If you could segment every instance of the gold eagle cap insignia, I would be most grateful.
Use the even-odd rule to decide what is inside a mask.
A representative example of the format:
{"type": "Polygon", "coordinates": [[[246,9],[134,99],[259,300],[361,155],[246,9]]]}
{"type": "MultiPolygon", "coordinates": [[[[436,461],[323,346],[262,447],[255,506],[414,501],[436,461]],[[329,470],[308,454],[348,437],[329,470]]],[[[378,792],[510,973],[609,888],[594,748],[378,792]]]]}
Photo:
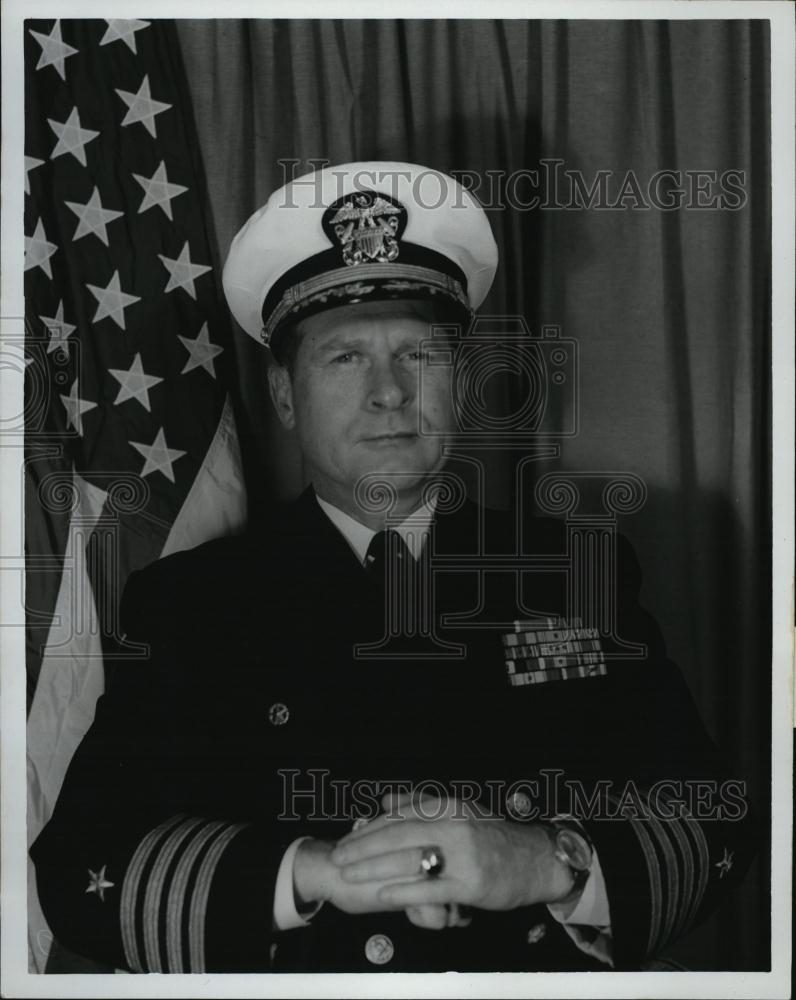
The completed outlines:
{"type": "Polygon", "coordinates": [[[324,212],[323,227],[332,242],[341,248],[344,265],[351,266],[371,262],[388,263],[397,259],[400,253],[400,238],[406,224],[407,210],[396,200],[381,194],[369,191],[357,191],[340,198],[324,212]]]}

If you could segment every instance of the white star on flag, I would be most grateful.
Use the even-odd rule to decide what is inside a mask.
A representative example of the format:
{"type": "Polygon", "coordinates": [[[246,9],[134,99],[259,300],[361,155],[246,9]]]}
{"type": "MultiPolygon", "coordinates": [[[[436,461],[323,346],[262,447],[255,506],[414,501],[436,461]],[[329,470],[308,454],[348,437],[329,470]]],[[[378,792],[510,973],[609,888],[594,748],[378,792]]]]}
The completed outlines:
{"type": "Polygon", "coordinates": [[[189,250],[189,244],[187,240],[178,258],[174,259],[168,258],[161,254],[157,254],[170,275],[169,280],[165,288],[166,293],[182,287],[195,301],[196,295],[194,282],[197,277],[211,270],[211,266],[196,264],[190,261],[189,250]]]}
{"type": "Polygon", "coordinates": [[[92,320],[95,323],[109,316],[121,329],[125,329],[125,322],[124,309],[136,302],[140,301],[140,297],[124,293],[120,287],[119,271],[116,269],[106,289],[86,283],[86,287],[91,291],[99,303],[98,308],[92,320]]]}
{"type": "Polygon", "coordinates": [[[122,217],[124,213],[120,211],[103,209],[98,189],[96,185],[89,201],[85,204],[70,202],[64,202],[79,218],[79,222],[73,237],[73,242],[89,234],[94,234],[108,247],[107,224],[115,219],[122,217]]]}
{"type": "Polygon", "coordinates": [[[132,175],[142,187],[145,193],[141,204],[138,210],[138,215],[155,206],[159,206],[169,219],[173,221],[171,205],[171,200],[177,196],[189,190],[186,186],[169,183],[164,162],[162,160],[150,179],[142,175],[134,174],[132,175]]]}
{"type": "Polygon", "coordinates": [[[82,437],[83,432],[82,414],[97,407],[97,403],[82,399],[78,397],[78,384],[76,379],[72,386],[68,396],[61,394],[60,397],[67,412],[67,426],[73,426],[82,437]]]}
{"type": "Polygon", "coordinates": [[[24,157],[25,165],[25,174],[24,189],[26,194],[30,194],[30,188],[29,171],[43,164],[45,161],[37,159],[33,157],[26,156],[24,157]]]}
{"type": "Polygon", "coordinates": [[[130,445],[146,458],[140,475],[144,477],[154,472],[161,472],[171,483],[175,482],[172,466],[173,462],[186,454],[187,452],[168,448],[166,442],[163,428],[161,426],[152,445],[146,445],[141,443],[130,441],[130,445]]]}
{"type": "Polygon", "coordinates": [[[50,126],[59,138],[49,158],[54,159],[59,156],[70,152],[83,166],[86,166],[86,156],[84,146],[101,134],[97,131],[82,128],[78,111],[75,106],[66,121],[62,123],[47,118],[50,126]]]}
{"type": "Polygon", "coordinates": [[[149,412],[151,411],[149,397],[149,389],[164,380],[160,377],[149,375],[144,372],[140,353],[136,353],[132,364],[129,370],[109,369],[109,373],[120,383],[119,393],[114,401],[117,405],[129,399],[136,399],[149,412]]]}
{"type": "Polygon", "coordinates": [[[25,236],[25,250],[24,271],[39,266],[52,280],[52,273],[49,259],[58,249],[57,245],[47,241],[42,220],[39,218],[34,234],[30,237],[25,236]]]}
{"type": "Polygon", "coordinates": [[[137,55],[135,32],[149,26],[150,22],[136,19],[105,19],[108,26],[99,44],[103,46],[118,40],[123,41],[133,53],[137,55]]]}
{"type": "Polygon", "coordinates": [[[85,893],[96,893],[99,897],[100,901],[104,903],[104,893],[106,889],[114,887],[116,885],[105,878],[105,874],[107,865],[104,865],[98,873],[88,869],[90,880],[89,886],[86,888],[85,893]]]}
{"type": "Polygon", "coordinates": [[[128,92],[117,88],[116,92],[128,106],[128,111],[121,124],[127,126],[138,122],[142,123],[153,138],[157,138],[155,120],[155,116],[172,107],[173,105],[151,99],[148,75],[145,75],[142,83],[137,93],[128,92]]]}
{"type": "Polygon", "coordinates": [[[189,352],[189,357],[180,374],[184,374],[198,367],[203,367],[215,379],[214,358],[223,352],[223,347],[209,342],[208,322],[205,322],[196,338],[192,339],[178,335],[178,338],[189,352]]]}
{"type": "Polygon", "coordinates": [[[39,316],[40,321],[47,327],[50,335],[50,339],[47,349],[48,354],[59,349],[65,351],[68,346],[68,336],[76,329],[75,325],[69,324],[64,321],[64,312],[63,301],[61,300],[58,305],[55,317],[51,317],[39,316]]]}
{"type": "Polygon", "coordinates": [[[54,66],[61,78],[65,82],[65,59],[77,53],[77,49],[63,42],[61,34],[60,20],[56,20],[49,36],[31,29],[30,34],[34,37],[42,49],[40,57],[36,67],[37,71],[50,65],[54,66]]]}

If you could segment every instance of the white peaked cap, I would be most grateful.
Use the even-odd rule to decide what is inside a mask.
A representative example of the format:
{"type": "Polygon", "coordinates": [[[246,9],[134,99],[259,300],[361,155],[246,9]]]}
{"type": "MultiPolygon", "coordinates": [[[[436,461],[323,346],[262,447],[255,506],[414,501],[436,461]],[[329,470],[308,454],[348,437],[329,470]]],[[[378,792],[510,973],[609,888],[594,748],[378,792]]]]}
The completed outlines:
{"type": "Polygon", "coordinates": [[[265,205],[253,214],[232,241],[222,277],[227,301],[237,322],[251,336],[268,344],[276,330],[310,313],[346,304],[374,299],[417,298],[439,301],[470,314],[480,306],[489,291],[497,266],[497,248],[486,214],[477,200],[452,177],[416,164],[377,161],[342,164],[298,177],[273,193],[265,205]]]}

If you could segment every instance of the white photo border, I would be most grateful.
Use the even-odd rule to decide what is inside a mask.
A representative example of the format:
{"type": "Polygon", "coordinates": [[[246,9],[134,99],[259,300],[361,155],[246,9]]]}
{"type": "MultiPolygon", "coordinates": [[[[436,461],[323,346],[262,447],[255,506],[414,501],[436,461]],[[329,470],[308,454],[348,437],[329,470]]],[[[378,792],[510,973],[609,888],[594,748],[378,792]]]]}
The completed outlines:
{"type": "MultiPolygon", "coordinates": [[[[777,998],[790,996],[791,947],[792,781],[794,678],[793,616],[794,546],[794,302],[796,298],[794,117],[796,27],[792,3],[733,0],[562,0],[555,2],[484,0],[402,0],[400,18],[643,19],[766,19],[771,27],[772,312],[773,527],[772,538],[772,801],[771,972],[600,973],[584,981],[584,973],[396,974],[296,974],[45,975],[28,973],[25,724],[26,686],[24,629],[20,624],[20,568],[12,559],[3,564],[2,553],[20,553],[22,448],[0,446],[0,568],[17,570],[0,574],[0,706],[2,812],[0,874],[2,996],[21,997],[403,997],[414,995],[441,997],[656,997],[777,998]]],[[[4,0],[2,13],[2,272],[0,288],[0,339],[23,332],[23,152],[24,122],[23,19],[52,17],[97,18],[108,12],[110,0],[4,0]]],[[[219,14],[218,0],[112,0],[114,17],[214,19],[219,14]]],[[[292,0],[290,18],[394,18],[395,9],[362,0],[292,0]]],[[[285,6],[272,0],[226,0],[222,17],[262,19],[284,16],[285,6]]],[[[9,412],[22,412],[23,380],[19,372],[1,368],[0,393],[9,412]]]]}

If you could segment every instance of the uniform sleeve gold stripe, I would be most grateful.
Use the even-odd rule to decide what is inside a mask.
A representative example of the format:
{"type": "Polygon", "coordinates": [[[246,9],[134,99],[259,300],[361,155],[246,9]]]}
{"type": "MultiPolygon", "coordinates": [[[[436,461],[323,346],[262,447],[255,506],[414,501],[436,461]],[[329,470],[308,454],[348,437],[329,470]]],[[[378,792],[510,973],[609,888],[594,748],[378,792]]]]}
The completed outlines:
{"type": "Polygon", "coordinates": [[[709,852],[705,835],[701,825],[692,815],[686,815],[683,819],[683,826],[691,833],[694,842],[697,861],[697,867],[698,879],[696,887],[692,893],[690,904],[684,920],[683,931],[687,930],[693,921],[704,897],[709,877],[709,852]]]}
{"type": "Polygon", "coordinates": [[[660,863],[648,833],[639,820],[630,820],[631,826],[635,833],[643,851],[647,865],[651,900],[651,908],[647,949],[647,954],[652,954],[660,932],[662,913],[662,887],[660,875],[660,863]]]}
{"type": "Polygon", "coordinates": [[[123,946],[127,963],[133,971],[146,972],[141,960],[135,930],[135,910],[141,873],[157,841],[185,819],[183,813],[171,817],[144,837],[139,844],[125,874],[122,891],[120,907],[120,921],[123,946]]]}
{"type": "Polygon", "coordinates": [[[168,868],[175,858],[185,840],[192,835],[195,829],[207,821],[200,818],[189,818],[172,831],[160,847],[146,885],[143,910],[144,945],[149,972],[163,972],[159,941],[159,917],[162,892],[168,868]]]}
{"type": "Polygon", "coordinates": [[[182,855],[175,871],[168,895],[166,919],[168,973],[181,973],[186,971],[183,967],[183,946],[182,921],[185,904],[186,887],[193,867],[199,854],[208,841],[218,833],[225,825],[222,821],[215,821],[208,824],[196,834],[182,855]]]}
{"type": "Polygon", "coordinates": [[[639,821],[646,823],[656,836],[663,858],[663,868],[665,873],[667,894],[666,907],[666,915],[659,930],[658,938],[654,945],[654,951],[658,951],[663,945],[669,941],[676,921],[680,899],[680,878],[676,855],[669,838],[670,824],[668,820],[665,825],[649,809],[649,821],[639,821]]]}
{"type": "MultiPolygon", "coordinates": [[[[645,858],[648,872],[648,885],[650,893],[650,900],[649,929],[646,954],[652,954],[660,932],[662,913],[662,885],[660,875],[660,863],[648,832],[639,820],[628,817],[628,821],[636,836],[645,858]]],[[[616,805],[619,801],[616,797],[608,795],[608,799],[616,805]]]]}
{"type": "Polygon", "coordinates": [[[667,821],[668,828],[678,845],[683,864],[683,874],[681,890],[678,901],[678,913],[677,918],[671,930],[671,941],[676,940],[683,932],[688,911],[692,899],[694,888],[694,860],[691,844],[684,830],[680,819],[672,819],[667,821]]]}
{"type": "Polygon", "coordinates": [[[679,914],[678,919],[672,931],[672,940],[676,940],[687,928],[689,924],[689,914],[692,909],[695,896],[695,879],[696,871],[694,846],[686,832],[685,819],[681,814],[670,822],[669,827],[675,838],[679,847],[683,861],[683,881],[682,890],[679,902],[679,914]]]}
{"type": "Polygon", "coordinates": [[[205,930],[207,903],[213,877],[222,854],[235,835],[243,829],[246,824],[235,824],[228,826],[216,839],[202,861],[197,878],[191,902],[189,921],[189,937],[190,967],[193,972],[205,972],[205,930]]]}
{"type": "Polygon", "coordinates": [[[675,940],[688,929],[694,918],[704,896],[709,876],[709,857],[706,839],[700,824],[689,814],[661,821],[652,808],[648,812],[648,820],[629,819],[644,852],[650,876],[651,891],[656,895],[658,890],[655,884],[662,889],[660,878],[661,863],[655,850],[656,844],[661,853],[666,874],[668,896],[665,922],[655,916],[656,905],[653,900],[653,922],[650,929],[648,954],[652,955],[662,947],[675,940]],[[678,863],[678,854],[682,861],[682,879],[678,863]],[[650,829],[655,834],[654,841],[649,837],[650,829]],[[675,852],[673,841],[679,850],[675,852]]]}

